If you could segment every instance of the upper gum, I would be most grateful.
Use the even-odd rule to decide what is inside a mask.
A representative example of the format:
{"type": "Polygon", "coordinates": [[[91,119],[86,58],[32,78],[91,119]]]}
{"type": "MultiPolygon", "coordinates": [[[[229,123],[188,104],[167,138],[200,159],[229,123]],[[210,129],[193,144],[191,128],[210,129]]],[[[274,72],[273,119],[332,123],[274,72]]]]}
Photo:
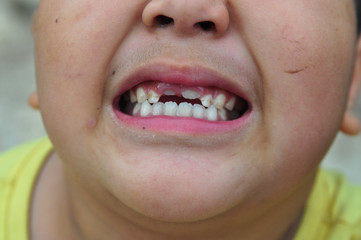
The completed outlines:
{"type": "Polygon", "coordinates": [[[207,95],[211,95],[213,99],[217,97],[218,95],[223,94],[226,96],[226,102],[227,102],[232,98],[236,97],[235,95],[231,93],[216,87],[208,87],[194,86],[190,86],[178,84],[174,84],[161,82],[150,81],[148,82],[142,83],[133,88],[134,93],[136,93],[136,89],[140,88],[140,87],[144,89],[145,93],[148,95],[150,91],[154,91],[156,94],[161,95],[167,90],[170,90],[174,92],[178,96],[182,96],[182,92],[187,90],[191,90],[196,92],[200,94],[200,98],[201,98],[207,95]]]}

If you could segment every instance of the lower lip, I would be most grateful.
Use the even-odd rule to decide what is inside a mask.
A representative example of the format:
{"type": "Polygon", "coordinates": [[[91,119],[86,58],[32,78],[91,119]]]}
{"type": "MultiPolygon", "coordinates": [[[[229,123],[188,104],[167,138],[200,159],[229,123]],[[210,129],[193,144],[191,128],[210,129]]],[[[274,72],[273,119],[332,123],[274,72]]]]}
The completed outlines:
{"type": "Polygon", "coordinates": [[[163,133],[195,134],[200,135],[211,135],[219,133],[223,133],[232,132],[242,129],[246,126],[249,121],[252,112],[250,111],[246,112],[241,118],[235,120],[229,121],[208,121],[200,119],[193,118],[177,117],[163,116],[141,117],[135,117],[125,114],[114,108],[113,108],[116,118],[124,125],[134,129],[145,130],[163,133]]]}

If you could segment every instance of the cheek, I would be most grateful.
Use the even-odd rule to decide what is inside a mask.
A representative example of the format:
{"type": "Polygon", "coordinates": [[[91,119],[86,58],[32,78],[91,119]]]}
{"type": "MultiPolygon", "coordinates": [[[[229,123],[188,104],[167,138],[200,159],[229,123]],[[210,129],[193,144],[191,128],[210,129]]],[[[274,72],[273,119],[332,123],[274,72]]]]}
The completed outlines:
{"type": "Polygon", "coordinates": [[[110,70],[109,64],[116,49],[131,26],[130,22],[139,13],[130,11],[128,9],[142,9],[137,7],[141,1],[108,1],[106,5],[99,1],[80,0],[75,2],[69,0],[59,1],[41,1],[34,25],[36,56],[36,65],[40,102],[45,124],[49,132],[56,131],[56,134],[64,135],[69,134],[86,126],[90,120],[99,118],[103,109],[104,94],[110,70]]]}
{"type": "MultiPolygon", "coordinates": [[[[354,45],[354,31],[350,16],[332,16],[319,8],[321,3],[305,1],[297,3],[292,9],[285,3],[280,3],[280,7],[274,12],[268,13],[250,23],[250,27],[245,29],[250,32],[248,44],[253,51],[263,79],[263,129],[275,148],[284,160],[295,159],[285,164],[314,164],[320,160],[326,152],[338,130],[342,118],[347,96],[349,78],[352,68],[354,45]],[[315,4],[309,10],[305,8],[307,4],[315,4]],[[301,159],[310,159],[307,161],[298,161],[301,159]],[[269,23],[266,27],[264,23],[269,23]]],[[[335,8],[336,2],[332,2],[330,8],[335,8]]]]}

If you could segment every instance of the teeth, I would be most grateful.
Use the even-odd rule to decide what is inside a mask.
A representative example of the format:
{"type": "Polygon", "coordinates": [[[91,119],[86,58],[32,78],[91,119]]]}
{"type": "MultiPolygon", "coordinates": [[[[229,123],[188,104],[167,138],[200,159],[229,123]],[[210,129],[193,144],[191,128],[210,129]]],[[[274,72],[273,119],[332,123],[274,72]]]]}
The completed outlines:
{"type": "Polygon", "coordinates": [[[131,103],[133,103],[137,102],[137,97],[133,91],[134,90],[130,90],[129,93],[131,103]]]}
{"type": "Polygon", "coordinates": [[[138,87],[136,91],[136,94],[138,103],[142,103],[146,101],[147,100],[147,96],[143,88],[142,87],[138,87]]]}
{"type": "Polygon", "coordinates": [[[218,117],[217,113],[217,109],[213,106],[209,107],[206,111],[206,115],[208,119],[208,120],[212,121],[216,121],[218,117]]]}
{"type": "Polygon", "coordinates": [[[182,92],[182,96],[187,99],[191,99],[191,100],[195,99],[200,98],[200,94],[199,93],[192,90],[186,90],[182,92]]]}
{"type": "Polygon", "coordinates": [[[227,114],[226,110],[222,108],[223,109],[219,109],[218,112],[218,114],[223,121],[224,121],[228,120],[227,115],[227,114]]]}
{"type": "Polygon", "coordinates": [[[192,104],[184,102],[182,102],[181,104],[180,102],[177,112],[177,116],[187,117],[191,117],[192,115],[192,108],[193,108],[192,104]]]}
{"type": "Polygon", "coordinates": [[[173,91],[171,90],[166,90],[166,92],[165,90],[163,94],[167,96],[173,96],[177,94],[173,91]]]}
{"type": "Polygon", "coordinates": [[[226,100],[226,96],[223,94],[218,94],[220,95],[216,95],[218,96],[214,99],[213,104],[217,109],[219,109],[223,108],[226,100]]]}
{"type": "Polygon", "coordinates": [[[201,119],[204,117],[205,108],[202,105],[196,104],[193,107],[193,117],[201,119]]]}
{"type": "Polygon", "coordinates": [[[152,106],[148,103],[150,102],[146,101],[142,103],[141,106],[140,115],[141,117],[145,117],[149,115],[152,111],[152,106]]]}
{"type": "Polygon", "coordinates": [[[164,103],[159,102],[153,105],[153,109],[152,114],[156,116],[157,115],[162,115],[163,113],[164,103]]]}
{"type": "Polygon", "coordinates": [[[157,103],[159,101],[160,97],[161,96],[152,90],[150,91],[149,91],[148,95],[148,99],[149,103],[157,103]]]}
{"type": "Polygon", "coordinates": [[[143,104],[137,103],[134,108],[133,111],[133,116],[134,116],[138,113],[141,108],[141,105],[143,104]]]}
{"type": "Polygon", "coordinates": [[[171,102],[166,102],[164,106],[164,114],[168,116],[175,116],[177,112],[177,104],[174,102],[173,102],[169,101],[171,102]]]}
{"type": "MultiPolygon", "coordinates": [[[[198,98],[203,105],[197,104],[192,105],[191,103],[183,102],[178,106],[176,102],[172,102],[170,101],[165,103],[159,102],[161,95],[151,89],[147,94],[142,86],[129,91],[129,98],[131,103],[135,103],[132,115],[137,116],[146,117],[151,115],[154,116],[164,115],[169,116],[192,117],[200,119],[207,119],[210,121],[216,121],[218,120],[227,121],[229,117],[234,118],[229,115],[235,108],[240,108],[239,104],[236,105],[236,97],[232,97],[226,102],[227,98],[225,92],[218,92],[217,96],[213,99],[211,94],[202,95],[196,91],[192,90],[185,90],[181,93],[184,98],[193,100],[198,98]]],[[[177,94],[173,90],[169,89],[164,91],[162,95],[173,96],[177,94]]]]}
{"type": "Polygon", "coordinates": [[[209,95],[206,95],[201,98],[200,99],[202,103],[202,105],[206,107],[210,107],[212,103],[212,95],[208,94],[209,95]]]}
{"type": "Polygon", "coordinates": [[[236,99],[237,98],[233,97],[225,104],[225,108],[230,111],[232,111],[235,105],[236,99]]]}

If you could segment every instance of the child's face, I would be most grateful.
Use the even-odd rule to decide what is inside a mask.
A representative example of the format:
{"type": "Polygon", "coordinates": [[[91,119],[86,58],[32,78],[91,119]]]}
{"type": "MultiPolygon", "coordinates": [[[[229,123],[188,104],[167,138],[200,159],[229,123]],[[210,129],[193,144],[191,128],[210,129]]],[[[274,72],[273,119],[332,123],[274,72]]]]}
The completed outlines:
{"type": "MultiPolygon", "coordinates": [[[[352,0],[228,0],[110,0],[106,1],[90,0],[43,0],[40,4],[34,27],[36,46],[37,74],[41,109],[46,127],[57,152],[64,162],[69,178],[77,179],[87,188],[107,200],[114,198],[133,210],[152,218],[170,221],[191,221],[209,218],[239,206],[239,210],[246,216],[249,210],[261,212],[309,184],[315,169],[329,147],[338,129],[343,116],[354,61],[355,43],[355,23],[352,0]],[[197,120],[193,117],[132,117],[121,112],[118,106],[120,95],[141,82],[137,80],[168,82],[169,88],[178,94],[190,89],[196,90],[196,95],[216,94],[220,89],[226,92],[227,100],[237,94],[236,108],[248,104],[239,118],[229,121],[197,120]],[[160,18],[160,14],[172,18],[173,22],[168,23],[169,18],[160,18]],[[213,27],[203,21],[213,22],[213,27]]],[[[168,94],[164,85],[160,84],[159,94],[168,94]]],[[[121,100],[121,106],[130,105],[121,100]]]]}

